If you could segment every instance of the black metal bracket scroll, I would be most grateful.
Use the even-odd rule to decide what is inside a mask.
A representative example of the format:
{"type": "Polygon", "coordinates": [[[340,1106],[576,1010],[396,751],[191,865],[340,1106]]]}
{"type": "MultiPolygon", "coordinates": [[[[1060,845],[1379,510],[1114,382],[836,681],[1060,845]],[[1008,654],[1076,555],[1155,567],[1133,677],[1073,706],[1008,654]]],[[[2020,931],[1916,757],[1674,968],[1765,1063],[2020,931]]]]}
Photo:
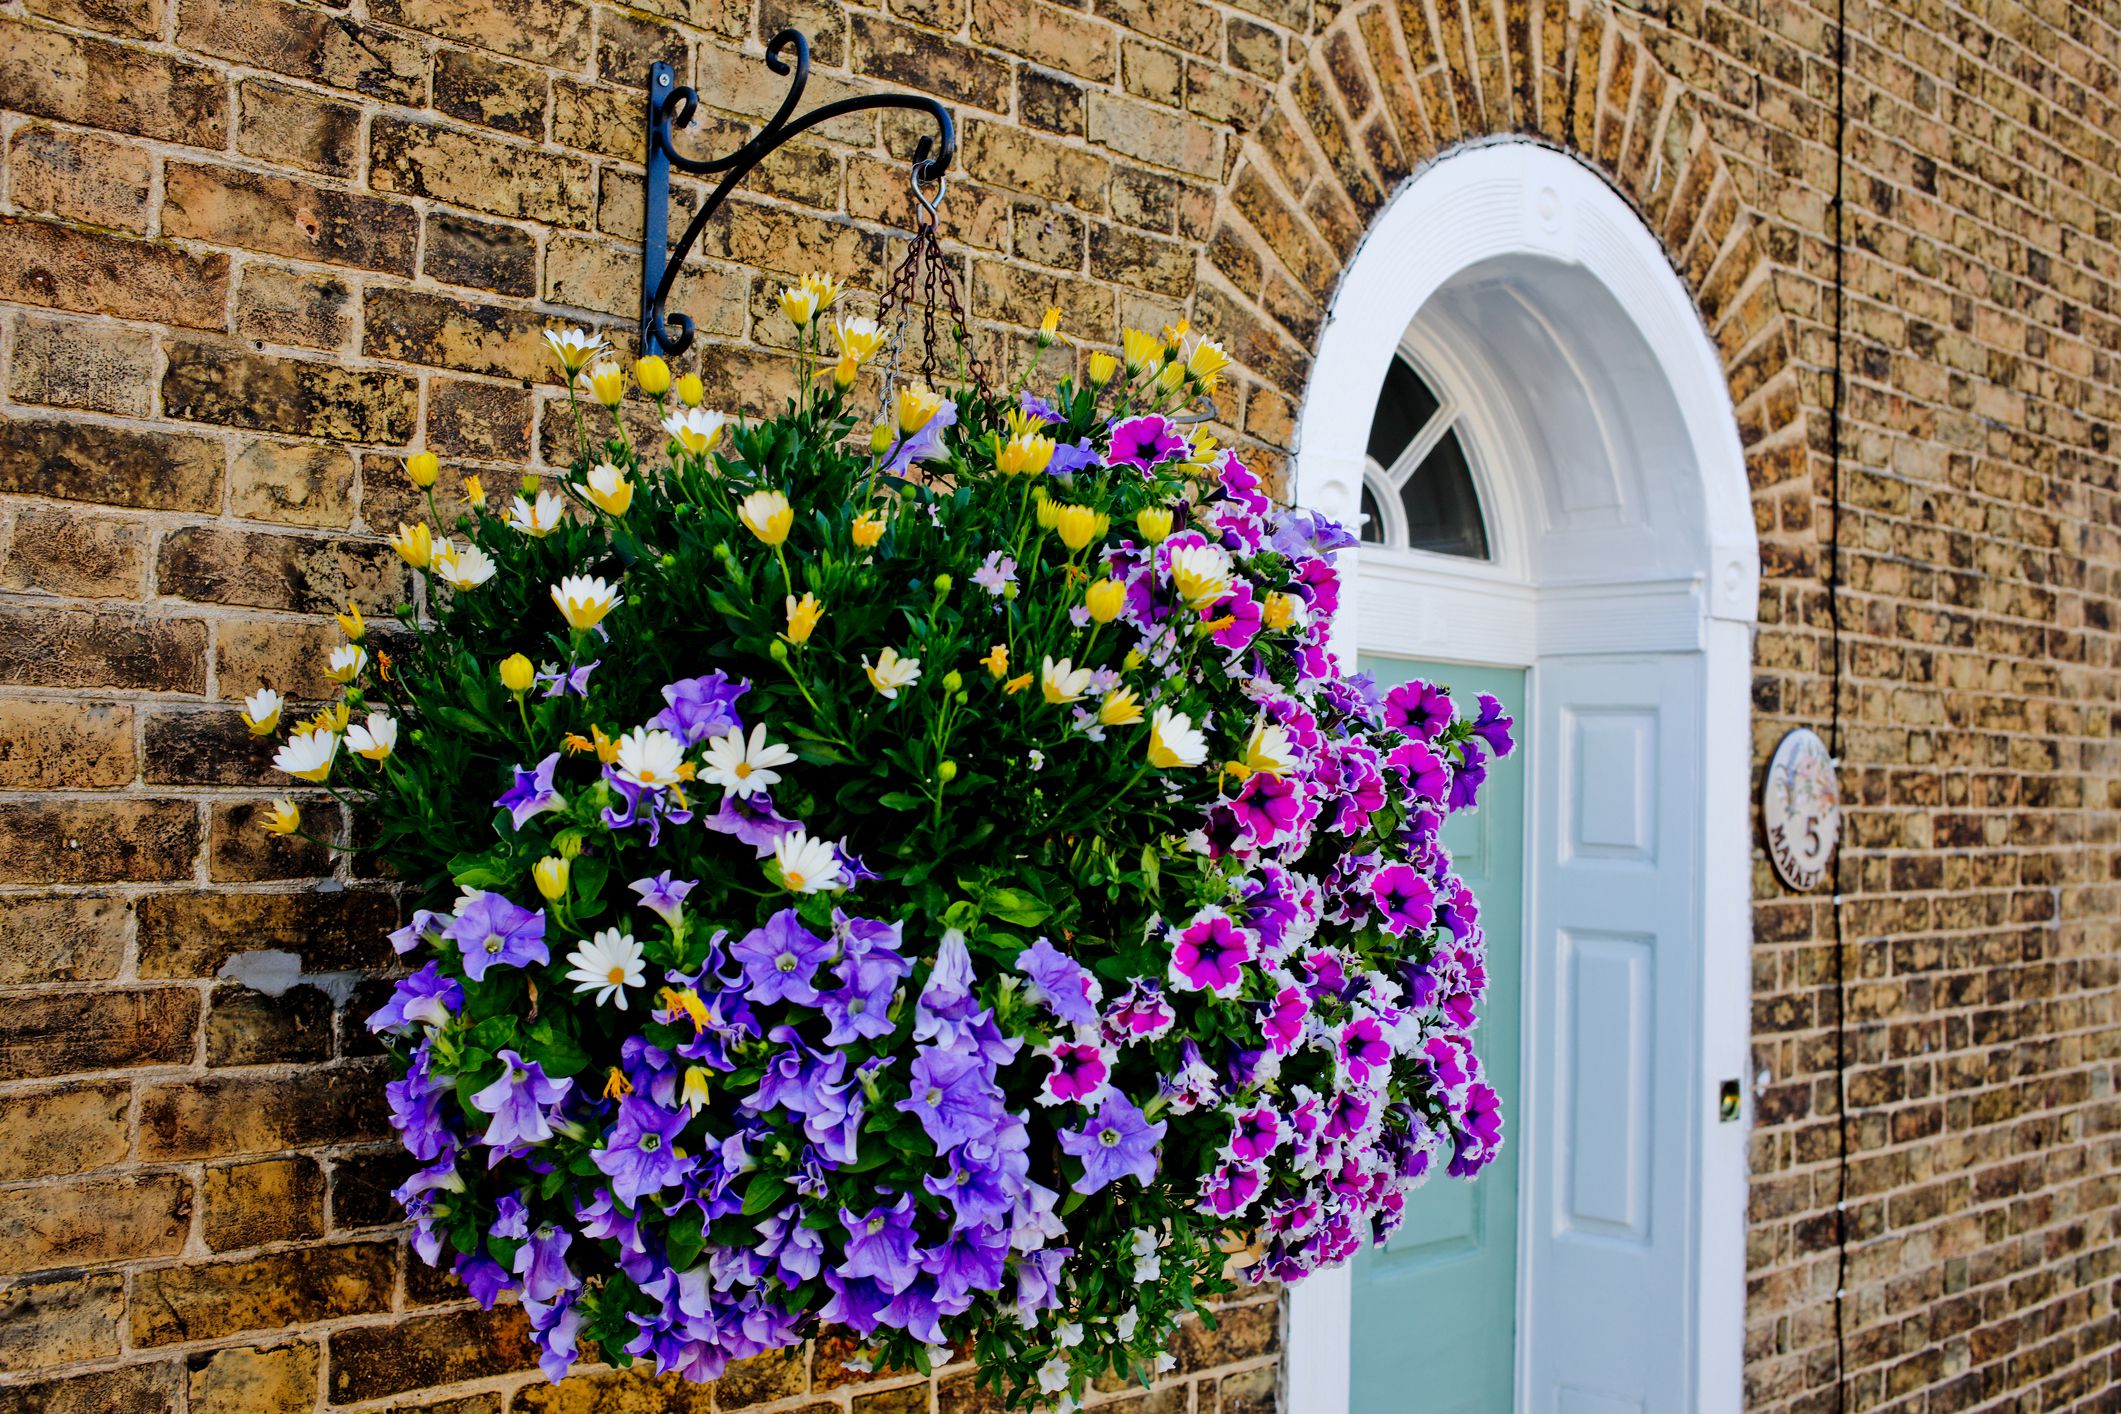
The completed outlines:
{"type": "Polygon", "coordinates": [[[699,104],[694,88],[677,85],[675,69],[660,61],[650,67],[647,100],[648,120],[640,352],[677,356],[689,349],[695,332],[691,317],[665,311],[677,274],[705,227],[731,190],[766,157],[794,136],[836,118],[864,110],[896,108],[928,113],[938,126],[936,137],[921,136],[912,156],[914,193],[930,206],[934,200],[921,192],[923,182],[939,186],[956,153],[955,129],[949,111],[936,99],[904,94],[865,95],[825,104],[791,120],[807,86],[810,58],[808,37],[792,28],[775,34],[766,49],[765,64],[775,74],[789,74],[792,66],[781,56],[793,48],[792,83],[778,110],[754,136],[730,154],[710,161],[689,157],[675,150],[672,130],[690,124],[699,104]],[[721,177],[686,227],[674,248],[668,245],[669,189],[672,167],[687,174],[721,177]]]}

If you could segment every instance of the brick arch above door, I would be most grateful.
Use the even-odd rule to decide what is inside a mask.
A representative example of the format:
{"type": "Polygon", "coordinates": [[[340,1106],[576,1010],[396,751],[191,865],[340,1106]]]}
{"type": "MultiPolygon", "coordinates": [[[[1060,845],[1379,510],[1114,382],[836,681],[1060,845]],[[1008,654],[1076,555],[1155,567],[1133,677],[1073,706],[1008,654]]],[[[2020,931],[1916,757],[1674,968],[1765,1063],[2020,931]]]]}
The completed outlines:
{"type": "Polygon", "coordinates": [[[1199,266],[1191,310],[1197,327],[1225,341],[1251,383],[1241,413],[1247,438],[1287,451],[1316,341],[1342,276],[1377,213],[1401,186],[1453,149],[1497,139],[1529,139],[1563,150],[1598,171],[1639,213],[1682,278],[1722,359],[1756,497],[1803,476],[1805,436],[1792,329],[1778,295],[1777,268],[1700,103],[1658,60],[1637,24],[1602,0],[1376,0],[1349,6],[1312,37],[1228,162],[1229,174],[1199,266]]]}

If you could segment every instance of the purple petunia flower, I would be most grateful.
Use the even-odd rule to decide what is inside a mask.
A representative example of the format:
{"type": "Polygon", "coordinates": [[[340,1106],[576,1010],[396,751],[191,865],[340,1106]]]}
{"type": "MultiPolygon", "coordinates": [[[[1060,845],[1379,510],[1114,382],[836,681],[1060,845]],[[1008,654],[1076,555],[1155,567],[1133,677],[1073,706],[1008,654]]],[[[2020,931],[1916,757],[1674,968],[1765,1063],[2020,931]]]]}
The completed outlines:
{"type": "Polygon", "coordinates": [[[688,748],[706,739],[744,729],[734,704],[751,689],[750,681],[733,682],[719,669],[711,674],[672,682],[661,689],[667,705],[647,725],[671,732],[688,748]]]}
{"type": "Polygon", "coordinates": [[[548,1303],[581,1286],[581,1279],[572,1272],[565,1261],[574,1236],[567,1228],[548,1223],[535,1230],[517,1253],[514,1263],[515,1273],[522,1279],[524,1295],[531,1300],[548,1303]]]}
{"type": "Polygon", "coordinates": [[[395,952],[400,955],[409,953],[430,936],[440,935],[450,922],[450,916],[423,909],[417,909],[408,923],[390,933],[389,938],[395,952]]]}
{"type": "Polygon", "coordinates": [[[708,829],[729,835],[754,848],[755,857],[763,859],[772,853],[775,845],[781,838],[802,829],[801,823],[779,816],[768,795],[762,791],[745,798],[732,791],[725,791],[718,812],[703,821],[708,829]]]}
{"type": "Polygon", "coordinates": [[[474,1256],[459,1253],[454,1262],[455,1274],[482,1308],[490,1310],[501,1295],[515,1286],[514,1282],[509,1272],[490,1257],[482,1255],[474,1256]]]}
{"type": "Polygon", "coordinates": [[[385,1086],[392,1126],[401,1132],[403,1145],[413,1157],[425,1161],[442,1160],[447,1167],[458,1143],[440,1100],[454,1089],[451,1078],[437,1074],[433,1067],[432,1040],[424,1040],[413,1050],[407,1074],[385,1086]]]}
{"type": "Polygon", "coordinates": [[[553,752],[538,762],[535,768],[527,770],[520,766],[513,767],[514,785],[494,802],[494,808],[510,810],[513,829],[520,831],[526,821],[540,813],[560,809],[562,802],[553,785],[554,775],[561,753],[553,752]]]}
{"type": "Polygon", "coordinates": [[[1019,408],[1025,413],[1038,418],[1049,424],[1059,424],[1067,421],[1055,404],[1027,389],[1022,389],[1019,395],[1019,408]]]}
{"type": "Polygon", "coordinates": [[[473,982],[482,982],[488,969],[495,965],[521,967],[531,963],[546,964],[551,958],[544,937],[547,917],[542,909],[535,912],[517,906],[496,892],[484,892],[461,912],[446,934],[459,945],[466,974],[473,982]]]}
{"type": "Polygon", "coordinates": [[[1071,443],[1058,441],[1047,467],[1047,475],[1054,477],[1068,477],[1079,471],[1096,467],[1100,460],[1099,454],[1087,439],[1071,443]]]}
{"type": "Polygon", "coordinates": [[[696,1166],[695,1158],[678,1156],[675,1143],[688,1121],[686,1112],[667,1110],[636,1094],[621,1099],[619,1115],[605,1147],[592,1153],[596,1167],[612,1180],[612,1191],[618,1201],[635,1206],[640,1200],[682,1180],[696,1166]]]}
{"type": "Polygon", "coordinates": [[[1059,1140],[1064,1151],[1082,1161],[1084,1173],[1073,1187],[1077,1193],[1091,1194],[1122,1177],[1132,1177],[1145,1185],[1154,1180],[1157,1169],[1156,1147],[1169,1127],[1166,1122],[1149,1123],[1141,1111],[1115,1090],[1107,1095],[1096,1116],[1080,1129],[1060,1131],[1059,1140]]]}
{"type": "Polygon", "coordinates": [[[845,1278],[873,1278],[882,1289],[894,1295],[905,1290],[920,1273],[920,1254],[911,1195],[901,1194],[892,1205],[875,1207],[861,1217],[843,1207],[839,1212],[847,1234],[845,1257],[837,1272],[845,1278]]]}
{"type": "Polygon", "coordinates": [[[1015,969],[1031,980],[1031,995],[1059,1019],[1074,1025],[1094,1026],[1101,1020],[1096,1004],[1102,999],[1102,985],[1075,960],[1057,949],[1042,936],[1018,956],[1015,969]]]}
{"type": "Polygon", "coordinates": [[[615,831],[646,822],[648,827],[650,848],[659,844],[661,828],[665,822],[681,825],[692,821],[693,811],[677,804],[681,794],[660,786],[644,787],[624,777],[611,765],[606,764],[602,772],[605,783],[623,802],[624,809],[606,805],[599,818],[607,828],[615,831]]]}
{"type": "Polygon", "coordinates": [[[914,1114],[940,1152],[993,1133],[1005,1117],[1001,1094],[976,1056],[965,1051],[922,1046],[911,1069],[911,1094],[897,1105],[898,1110],[914,1114]]]}
{"type": "Polygon", "coordinates": [[[802,1223],[803,1209],[792,1204],[779,1213],[762,1220],[755,1226],[762,1239],[753,1252],[776,1266],[784,1281],[792,1286],[819,1276],[825,1251],[824,1235],[802,1223]]]}
{"type": "Polygon", "coordinates": [[[1182,457],[1188,452],[1190,444],[1169,419],[1159,414],[1149,414],[1123,420],[1113,425],[1104,459],[1109,467],[1132,466],[1146,476],[1162,463],[1182,457]]]}
{"type": "Polygon", "coordinates": [[[573,1086],[571,1080],[548,1078],[538,1063],[526,1061],[515,1051],[503,1048],[496,1056],[504,1068],[499,1079],[470,1097],[471,1106],[491,1116],[481,1142],[495,1149],[505,1149],[513,1145],[542,1143],[553,1135],[545,1111],[562,1100],[573,1086]]]}
{"type": "Polygon", "coordinates": [[[547,699],[559,696],[570,691],[584,698],[588,696],[589,675],[601,663],[600,659],[578,667],[571,667],[564,670],[556,668],[541,670],[535,674],[535,682],[546,684],[546,689],[540,696],[547,699]]]}
{"type": "Polygon", "coordinates": [[[432,962],[398,982],[389,1003],[372,1014],[366,1022],[371,1033],[400,1029],[416,1024],[441,1026],[464,1005],[465,997],[461,986],[457,981],[442,974],[437,963],[432,962]]]}
{"type": "Polygon", "coordinates": [[[1453,774],[1446,808],[1453,813],[1470,808],[1477,803],[1478,794],[1485,782],[1487,772],[1486,765],[1477,740],[1470,739],[1461,743],[1462,762],[1453,774]]]}
{"type": "Polygon", "coordinates": [[[641,905],[660,915],[666,923],[676,929],[681,916],[683,901],[696,886],[697,881],[674,879],[671,871],[665,870],[658,875],[634,881],[628,886],[641,897],[641,905]]]}
{"type": "Polygon", "coordinates": [[[1497,758],[1507,757],[1514,748],[1512,729],[1515,719],[1504,712],[1500,700],[1490,694],[1482,693],[1476,697],[1478,712],[1473,731],[1482,739],[1497,758]]]}
{"type": "Polygon", "coordinates": [[[572,1297],[549,1303],[526,1296],[522,1304],[530,1323],[533,1340],[539,1351],[539,1367],[550,1382],[557,1383],[564,1379],[577,1359],[582,1313],[572,1297]]]}
{"type": "Polygon", "coordinates": [[[917,461],[940,460],[947,456],[942,437],[942,432],[957,421],[957,404],[946,399],[926,424],[916,433],[900,442],[891,456],[881,469],[885,475],[902,475],[917,461]]]}
{"type": "Polygon", "coordinates": [[[787,908],[773,915],[763,927],[754,929],[730,949],[731,956],[744,967],[749,1000],[760,1005],[782,999],[806,1006],[816,1004],[819,995],[812,982],[818,969],[834,951],[834,944],[804,928],[797,910],[787,908]]]}

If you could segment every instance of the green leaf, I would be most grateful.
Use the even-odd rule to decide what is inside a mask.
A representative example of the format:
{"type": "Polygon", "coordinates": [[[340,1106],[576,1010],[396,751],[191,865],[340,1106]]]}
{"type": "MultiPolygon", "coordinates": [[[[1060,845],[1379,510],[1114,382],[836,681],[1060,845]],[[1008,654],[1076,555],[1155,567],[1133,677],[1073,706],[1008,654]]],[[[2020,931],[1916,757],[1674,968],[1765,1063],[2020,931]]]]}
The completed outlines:
{"type": "Polygon", "coordinates": [[[901,791],[892,791],[879,796],[878,803],[886,808],[896,810],[916,810],[925,808],[931,803],[922,797],[901,791]]]}
{"type": "Polygon", "coordinates": [[[681,1271],[691,1267],[697,1259],[704,1246],[703,1220],[698,1215],[688,1215],[671,1223],[665,1234],[666,1248],[671,1266],[681,1271]]]}
{"type": "Polygon", "coordinates": [[[555,1078],[569,1078],[580,1073],[588,1067],[590,1058],[572,1034],[562,1029],[549,1019],[543,1019],[531,1028],[526,1038],[525,1051],[526,1057],[542,1066],[546,1074],[555,1078]]]}
{"type": "Polygon", "coordinates": [[[780,1177],[760,1172],[752,1178],[745,1190],[742,1213],[746,1217],[755,1217],[776,1209],[784,1203],[790,1191],[789,1185],[780,1177]]]}

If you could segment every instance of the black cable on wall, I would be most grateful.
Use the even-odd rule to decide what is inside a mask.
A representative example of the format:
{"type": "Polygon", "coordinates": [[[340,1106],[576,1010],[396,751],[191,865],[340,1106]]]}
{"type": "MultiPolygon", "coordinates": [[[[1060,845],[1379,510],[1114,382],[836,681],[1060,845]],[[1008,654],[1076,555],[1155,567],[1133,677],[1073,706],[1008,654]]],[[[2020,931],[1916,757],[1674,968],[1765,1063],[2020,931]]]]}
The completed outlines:
{"type": "MultiPolygon", "coordinates": [[[[1841,550],[1843,504],[1843,420],[1846,389],[1846,309],[1847,0],[1837,0],[1834,45],[1834,120],[1832,348],[1834,360],[1829,409],[1831,471],[1828,542],[1825,584],[1829,627],[1830,752],[1838,771],[1844,763],[1842,577],[1841,550]]],[[[1834,1301],[1836,1408],[1845,1414],[1849,1406],[1847,1290],[1850,1239],[1848,1205],[1850,1182],[1851,1121],[1849,1113],[1846,948],[1843,915],[1843,866],[1848,844],[1846,826],[1832,860],[1830,913],[1835,999],[1835,1075],[1838,1136],[1835,1211],[1836,1263],[1834,1301]]]]}

